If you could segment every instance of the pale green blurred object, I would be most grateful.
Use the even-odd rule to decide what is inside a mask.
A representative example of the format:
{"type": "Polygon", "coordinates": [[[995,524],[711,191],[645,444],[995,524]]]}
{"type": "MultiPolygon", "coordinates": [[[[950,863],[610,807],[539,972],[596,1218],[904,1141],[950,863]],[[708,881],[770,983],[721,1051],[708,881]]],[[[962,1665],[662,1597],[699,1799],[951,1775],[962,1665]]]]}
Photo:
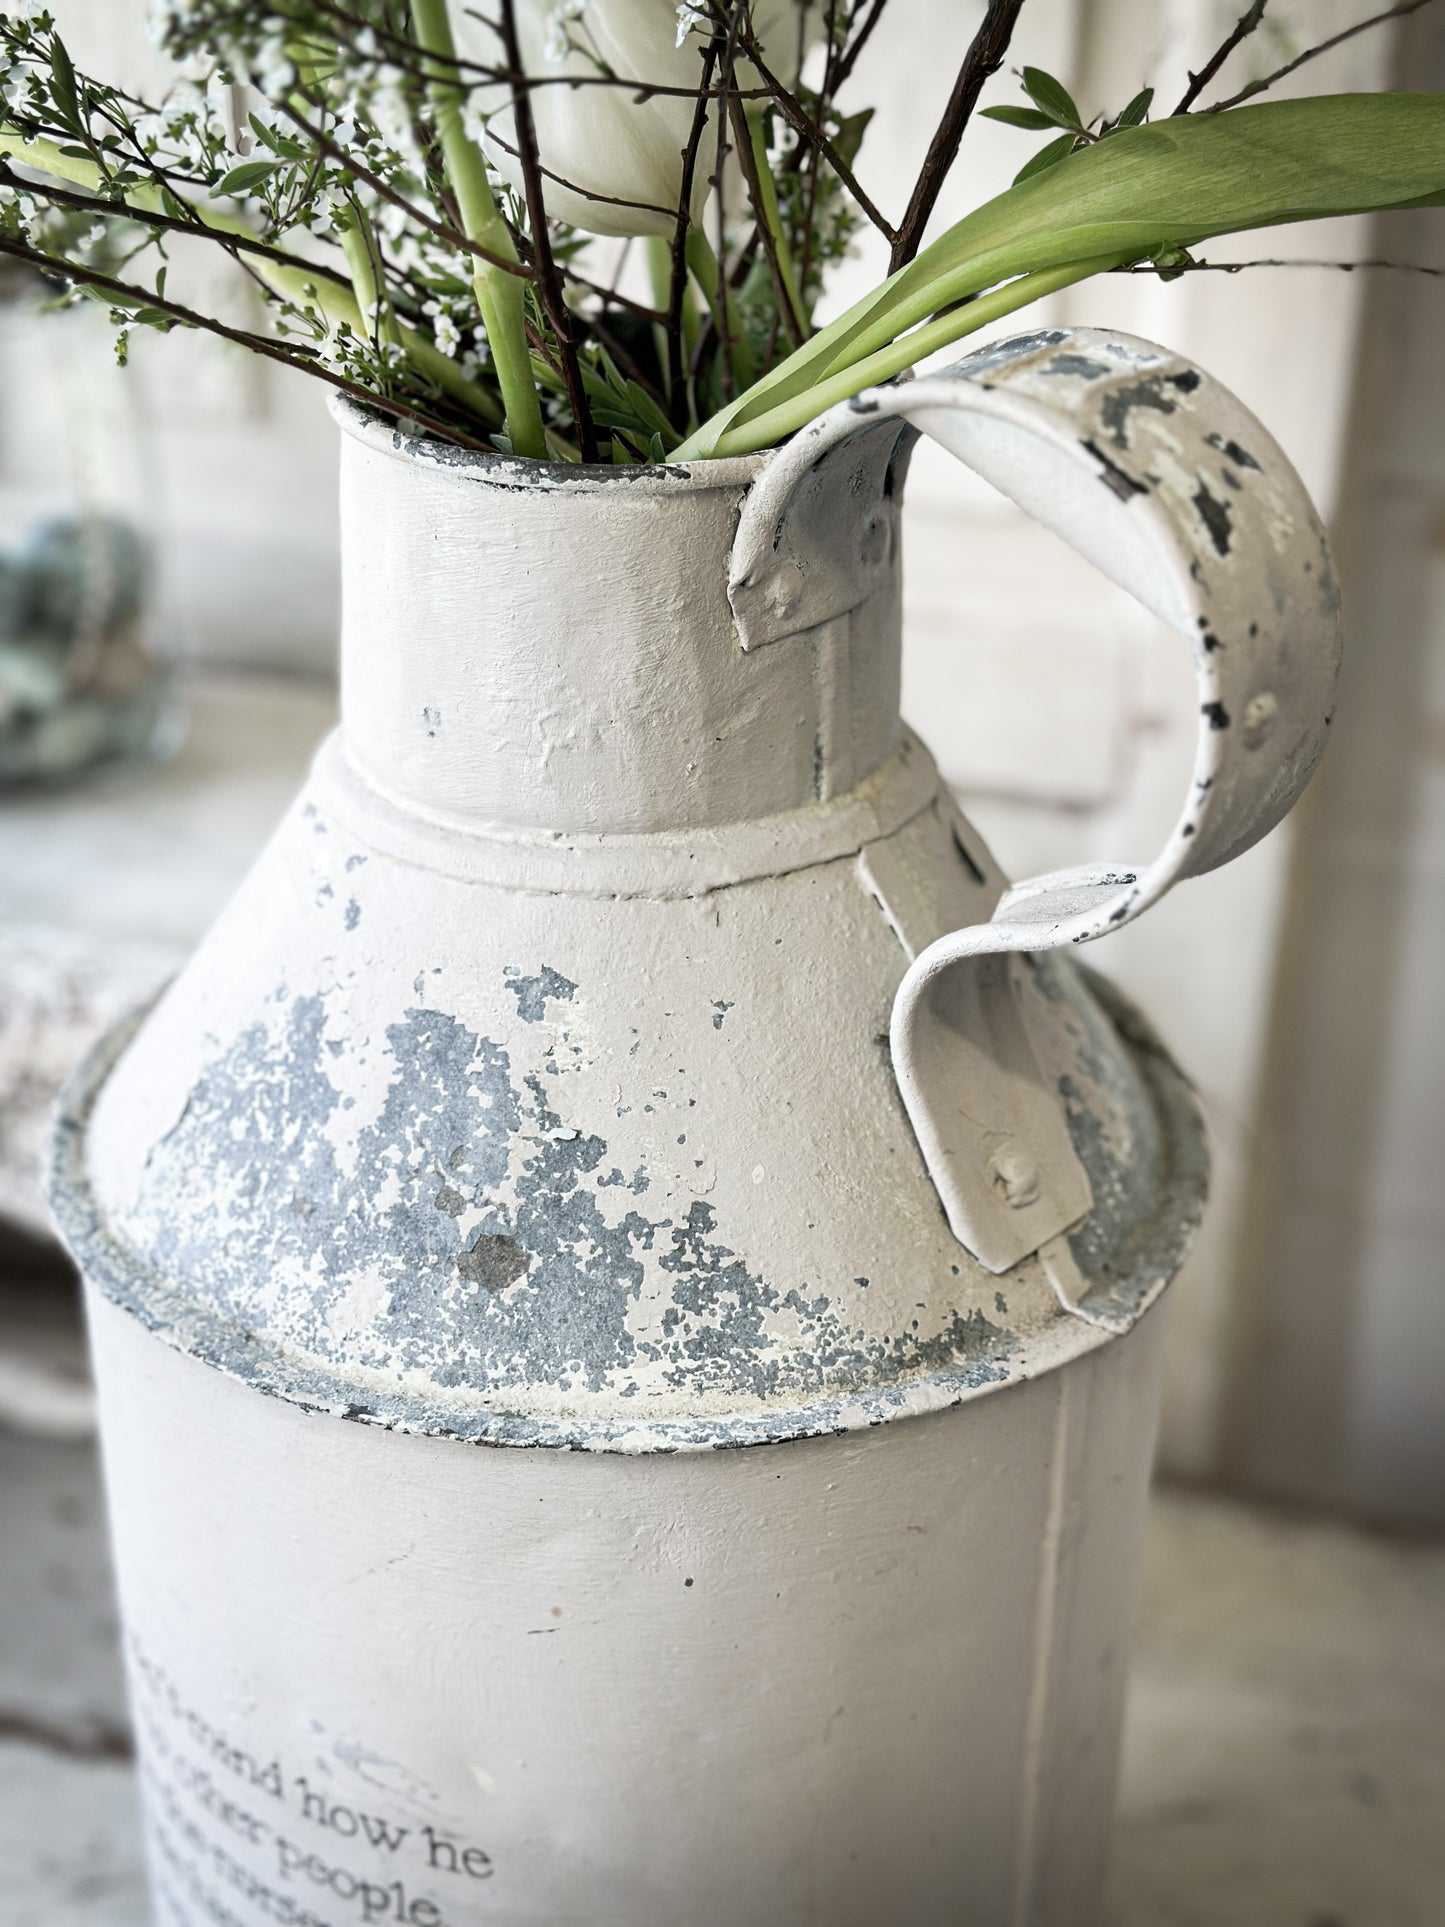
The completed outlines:
{"type": "Polygon", "coordinates": [[[179,737],[173,679],[155,606],[144,422],[128,372],[117,367],[104,317],[88,307],[57,315],[39,312],[46,293],[34,283],[7,286],[0,301],[0,787],[66,782],[96,768],[151,758],[172,748],[179,737]]]}

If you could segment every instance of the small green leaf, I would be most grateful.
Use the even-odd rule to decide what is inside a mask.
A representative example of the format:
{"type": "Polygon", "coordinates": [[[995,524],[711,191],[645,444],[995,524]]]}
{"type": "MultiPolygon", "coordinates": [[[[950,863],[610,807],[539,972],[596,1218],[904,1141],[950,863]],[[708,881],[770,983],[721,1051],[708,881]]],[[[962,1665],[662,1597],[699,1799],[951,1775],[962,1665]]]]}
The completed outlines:
{"type": "Polygon", "coordinates": [[[1079,110],[1068,92],[1060,82],[1046,72],[1036,67],[1027,66],[1021,71],[1024,89],[1053,125],[1082,130],[1082,122],[1079,110]]]}
{"type": "Polygon", "coordinates": [[[224,196],[240,197],[248,194],[267,180],[277,172],[280,164],[273,161],[247,161],[230,170],[218,184],[210,190],[209,198],[214,199],[224,196]]]}
{"type": "Polygon", "coordinates": [[[663,462],[666,458],[666,450],[662,434],[656,432],[650,437],[649,448],[649,458],[655,462],[663,462]]]}
{"type": "Polygon", "coordinates": [[[1119,129],[1143,124],[1154,98],[1154,88],[1146,87],[1133,97],[1119,115],[1109,131],[1113,132],[1119,129]]]}
{"type": "Polygon", "coordinates": [[[1177,279],[1188,269],[1195,265],[1193,257],[1187,249],[1175,246],[1164,246],[1156,250],[1150,258],[1159,273],[1160,279],[1166,281],[1177,279]]]}
{"type": "Polygon", "coordinates": [[[50,91],[64,123],[77,132],[82,131],[77,85],[74,68],[67,51],[58,35],[53,35],[51,45],[50,91]]]}
{"type": "Polygon", "coordinates": [[[1072,133],[1066,133],[1048,143],[1033,156],[1015,176],[1013,184],[1017,185],[1057,165],[1072,151],[1076,136],[1072,133]]]}
{"type": "Polygon", "coordinates": [[[666,417],[646,391],[635,381],[627,380],[626,391],[635,411],[637,420],[646,430],[655,431],[665,430],[670,426],[666,417]]]}
{"type": "Polygon", "coordinates": [[[280,135],[253,113],[248,116],[248,123],[255,139],[274,155],[286,160],[299,161],[307,158],[307,149],[298,142],[280,135]]]}
{"type": "Polygon", "coordinates": [[[1053,128],[1057,123],[1052,117],[1033,108],[1004,105],[981,110],[981,116],[1015,127],[1036,131],[1053,128]]]}
{"type": "Polygon", "coordinates": [[[839,131],[831,144],[850,168],[856,159],[868,126],[875,112],[871,107],[842,118],[839,124],[839,131]]]}

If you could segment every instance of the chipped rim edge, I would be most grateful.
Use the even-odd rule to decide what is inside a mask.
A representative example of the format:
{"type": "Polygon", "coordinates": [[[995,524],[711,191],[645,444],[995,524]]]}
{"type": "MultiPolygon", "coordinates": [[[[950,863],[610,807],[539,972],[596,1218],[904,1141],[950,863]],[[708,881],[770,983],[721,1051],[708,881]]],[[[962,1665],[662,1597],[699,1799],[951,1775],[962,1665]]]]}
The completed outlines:
{"type": "Polygon", "coordinates": [[[761,474],[777,450],[770,449],[743,456],[703,459],[690,463],[586,464],[539,460],[477,450],[402,427],[402,419],[338,393],[329,398],[330,413],[344,434],[362,446],[401,461],[419,463],[455,476],[457,480],[512,490],[594,491],[622,486],[649,495],[713,489],[746,490],[761,474]]]}
{"type": "Polygon", "coordinates": [[[55,1114],[47,1188],[55,1223],[88,1286],[172,1348],[243,1385],[311,1413],[347,1419],[391,1431],[479,1445],[540,1448],[646,1456],[729,1449],[861,1431],[895,1420],[940,1411],[1062,1368],[1126,1334],[1157,1302],[1177,1274],[1201,1220],[1209,1184],[1202,1115],[1192,1087],[1138,1008],[1098,972],[1079,966],[1138,1068],[1156,1108],[1169,1152],[1169,1178],[1161,1190],[1153,1243],[1134,1273],[1145,1281],[1126,1321],[1111,1329],[1060,1313],[1075,1343],[1031,1372],[1012,1363],[1020,1342],[1010,1334],[977,1357],[913,1377],[805,1404],[636,1422],[540,1416],[479,1406],[449,1408],[404,1393],[380,1396],[370,1387],[288,1354],[189,1297],[123,1245],[100,1215],[85,1168],[84,1145],[90,1115],[104,1082],[151,1006],[143,1004],[107,1030],[82,1060],[60,1092],[55,1114]]]}

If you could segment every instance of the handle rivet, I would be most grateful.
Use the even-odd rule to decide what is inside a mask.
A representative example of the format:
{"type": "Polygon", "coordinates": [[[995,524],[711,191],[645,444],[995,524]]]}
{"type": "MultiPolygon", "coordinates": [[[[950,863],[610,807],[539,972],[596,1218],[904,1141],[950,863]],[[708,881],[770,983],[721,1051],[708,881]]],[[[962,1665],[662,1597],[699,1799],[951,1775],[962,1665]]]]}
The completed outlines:
{"type": "Polygon", "coordinates": [[[1245,706],[1241,720],[1243,740],[1246,748],[1252,750],[1260,748],[1272,733],[1278,712],[1278,700],[1272,692],[1262,691],[1251,698],[1245,706]]]}
{"type": "Polygon", "coordinates": [[[1041,1180],[1037,1165],[1016,1145],[1008,1144],[995,1151],[989,1161],[989,1174],[992,1184],[1002,1195],[1006,1204],[1013,1209],[1022,1209],[1039,1202],[1041,1180]]]}
{"type": "Polygon", "coordinates": [[[789,556],[780,560],[766,581],[764,593],[767,609],[774,617],[785,618],[792,614],[801,600],[805,586],[804,572],[796,560],[789,556]]]}

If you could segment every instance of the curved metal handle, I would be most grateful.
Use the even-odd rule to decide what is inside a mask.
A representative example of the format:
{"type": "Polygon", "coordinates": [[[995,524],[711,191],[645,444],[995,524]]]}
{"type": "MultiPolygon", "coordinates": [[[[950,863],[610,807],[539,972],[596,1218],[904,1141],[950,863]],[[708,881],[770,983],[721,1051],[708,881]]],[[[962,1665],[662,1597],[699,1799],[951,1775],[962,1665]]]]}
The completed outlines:
{"type": "MultiPolygon", "coordinates": [[[[1193,776],[1177,826],[1153,862],[1087,866],[1032,878],[1003,891],[989,919],[935,940],[913,961],[896,996],[890,1033],[896,1077],[955,1235],[991,1269],[1005,1269],[1078,1217],[1078,1172],[1051,1185],[1046,1174],[1024,1224],[998,1205],[997,1187],[961,1149],[938,1055],[939,994],[963,959],[1088,942],[1133,920],[1183,878],[1216,867],[1251,846],[1288,812],[1313,772],[1327,736],[1340,658],[1339,597],[1326,535],[1300,479],[1266,430],[1228,391],[1186,360],[1136,337],[1086,329],[1044,331],[996,344],[935,375],[866,392],[809,425],[772,461],[743,504],[729,591],[745,648],[774,638],[793,609],[806,613],[813,548],[804,529],[809,477],[829,450],[906,425],[908,442],[925,432],[1067,542],[1187,641],[1196,659],[1200,724],[1193,776]]],[[[852,601],[867,593],[868,555],[848,569],[852,601]]]]}

